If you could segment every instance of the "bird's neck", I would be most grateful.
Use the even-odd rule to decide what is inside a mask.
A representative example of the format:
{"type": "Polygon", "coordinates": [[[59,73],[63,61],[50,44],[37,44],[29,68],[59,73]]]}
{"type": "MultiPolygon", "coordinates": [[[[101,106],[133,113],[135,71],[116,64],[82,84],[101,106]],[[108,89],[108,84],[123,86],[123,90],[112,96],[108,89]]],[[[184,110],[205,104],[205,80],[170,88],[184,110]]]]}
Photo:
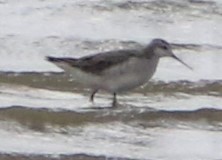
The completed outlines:
{"type": "Polygon", "coordinates": [[[148,46],[144,48],[143,51],[143,56],[147,58],[147,59],[151,59],[156,58],[154,59],[159,59],[159,57],[155,55],[154,48],[150,46],[148,46]]]}

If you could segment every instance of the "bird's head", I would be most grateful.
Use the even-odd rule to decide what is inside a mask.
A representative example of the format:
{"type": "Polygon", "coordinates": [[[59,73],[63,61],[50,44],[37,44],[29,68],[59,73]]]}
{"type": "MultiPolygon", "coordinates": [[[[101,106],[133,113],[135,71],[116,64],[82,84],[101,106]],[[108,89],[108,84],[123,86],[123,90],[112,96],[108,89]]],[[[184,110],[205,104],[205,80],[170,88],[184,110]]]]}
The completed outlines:
{"type": "Polygon", "coordinates": [[[175,59],[187,67],[192,70],[192,67],[191,67],[184,62],[180,59],[173,53],[171,45],[169,43],[162,39],[156,39],[152,40],[148,47],[152,50],[154,56],[156,56],[160,58],[161,57],[171,57],[175,59]]]}

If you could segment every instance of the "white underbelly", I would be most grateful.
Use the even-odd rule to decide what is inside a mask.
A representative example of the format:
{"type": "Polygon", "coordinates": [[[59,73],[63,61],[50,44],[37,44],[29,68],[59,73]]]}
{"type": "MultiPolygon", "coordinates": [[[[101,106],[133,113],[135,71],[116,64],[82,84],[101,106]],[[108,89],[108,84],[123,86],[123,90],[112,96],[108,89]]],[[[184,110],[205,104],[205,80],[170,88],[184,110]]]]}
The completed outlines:
{"type": "Polygon", "coordinates": [[[153,75],[156,69],[157,64],[158,62],[158,58],[156,61],[152,61],[145,59],[131,59],[131,61],[127,63],[117,66],[105,72],[103,80],[101,83],[103,84],[101,87],[106,90],[110,92],[121,92],[133,89],[138,87],[146,83],[153,75]]]}
{"type": "Polygon", "coordinates": [[[73,79],[82,84],[93,89],[98,89],[105,90],[112,93],[116,92],[116,93],[125,91],[133,89],[142,85],[146,83],[153,75],[156,69],[157,63],[158,63],[158,59],[151,60],[147,59],[144,59],[132,58],[127,62],[114,66],[106,70],[102,73],[98,75],[84,72],[77,68],[75,68],[68,66],[58,66],[64,69],[66,73],[70,74],[73,79]]]}
{"type": "Polygon", "coordinates": [[[117,77],[108,79],[102,82],[103,84],[102,88],[105,90],[112,92],[121,92],[133,89],[142,85],[146,83],[149,79],[149,77],[147,76],[135,74],[124,74],[124,75],[117,77]]]}

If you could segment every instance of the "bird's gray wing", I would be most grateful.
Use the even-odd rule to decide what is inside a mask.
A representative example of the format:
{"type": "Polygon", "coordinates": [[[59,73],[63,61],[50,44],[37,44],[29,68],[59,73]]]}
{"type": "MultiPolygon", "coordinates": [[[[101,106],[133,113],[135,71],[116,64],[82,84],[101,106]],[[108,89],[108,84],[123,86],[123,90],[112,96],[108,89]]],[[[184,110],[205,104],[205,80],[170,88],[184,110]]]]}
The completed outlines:
{"type": "Polygon", "coordinates": [[[47,60],[54,63],[64,63],[70,66],[78,68],[86,72],[99,75],[100,74],[105,70],[111,67],[112,66],[128,60],[128,59],[132,57],[139,56],[139,51],[137,50],[115,50],[117,51],[112,51],[100,53],[93,55],[86,56],[78,59],[74,58],[61,58],[51,57],[47,57],[47,60]]]}
{"type": "Polygon", "coordinates": [[[115,51],[111,51],[94,55],[86,56],[76,60],[75,61],[74,63],[69,63],[74,67],[80,68],[83,71],[95,74],[100,74],[105,70],[115,65],[128,60],[130,58],[136,56],[138,51],[136,50],[119,50],[115,51]]]}

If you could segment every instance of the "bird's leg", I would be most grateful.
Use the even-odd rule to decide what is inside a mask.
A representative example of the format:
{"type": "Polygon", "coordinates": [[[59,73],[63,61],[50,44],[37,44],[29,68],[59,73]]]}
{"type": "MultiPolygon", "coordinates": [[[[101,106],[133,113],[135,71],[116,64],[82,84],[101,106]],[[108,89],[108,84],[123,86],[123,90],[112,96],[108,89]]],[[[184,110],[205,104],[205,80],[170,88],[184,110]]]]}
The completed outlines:
{"type": "Polygon", "coordinates": [[[114,93],[113,94],[113,100],[112,105],[113,107],[117,107],[117,100],[116,95],[118,94],[114,93]]]}
{"type": "Polygon", "coordinates": [[[94,97],[95,95],[98,91],[97,88],[95,91],[94,89],[90,97],[90,101],[93,102],[94,101],[94,97]]]}

